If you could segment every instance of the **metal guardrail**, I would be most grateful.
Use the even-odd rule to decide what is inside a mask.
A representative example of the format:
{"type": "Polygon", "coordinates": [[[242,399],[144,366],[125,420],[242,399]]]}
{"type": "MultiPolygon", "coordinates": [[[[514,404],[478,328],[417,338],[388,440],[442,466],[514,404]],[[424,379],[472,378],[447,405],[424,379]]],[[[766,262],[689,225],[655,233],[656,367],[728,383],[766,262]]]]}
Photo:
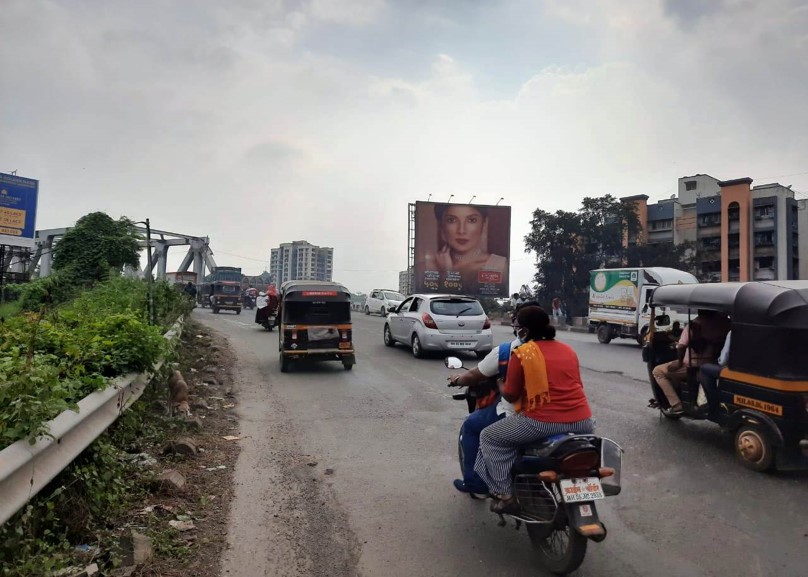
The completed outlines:
{"type": "MultiPolygon", "coordinates": [[[[48,422],[50,437],[39,438],[32,446],[28,439],[19,440],[0,451],[0,526],[11,517],[64,469],[114,422],[127,409],[140,397],[154,374],[162,367],[164,361],[160,360],[151,372],[133,373],[114,379],[106,389],[94,392],[78,402],[78,412],[67,410],[48,422]]],[[[178,337],[182,334],[183,321],[181,317],[164,336],[168,341],[178,337]]]]}

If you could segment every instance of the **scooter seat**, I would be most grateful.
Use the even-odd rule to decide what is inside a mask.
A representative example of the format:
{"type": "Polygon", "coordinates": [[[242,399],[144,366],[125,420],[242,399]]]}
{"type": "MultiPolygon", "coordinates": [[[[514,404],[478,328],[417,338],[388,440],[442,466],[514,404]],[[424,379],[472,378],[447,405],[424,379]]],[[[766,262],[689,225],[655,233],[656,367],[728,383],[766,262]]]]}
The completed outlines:
{"type": "Polygon", "coordinates": [[[524,455],[541,457],[549,455],[553,450],[574,434],[570,433],[563,433],[560,434],[549,436],[532,443],[528,444],[522,446],[522,451],[524,455]]]}

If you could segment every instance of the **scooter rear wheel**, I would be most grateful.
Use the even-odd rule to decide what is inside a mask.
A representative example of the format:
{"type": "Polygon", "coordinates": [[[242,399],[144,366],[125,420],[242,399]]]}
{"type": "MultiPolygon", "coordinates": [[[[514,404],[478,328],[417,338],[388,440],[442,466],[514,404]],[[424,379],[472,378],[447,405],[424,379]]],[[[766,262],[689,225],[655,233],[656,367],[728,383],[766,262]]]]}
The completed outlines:
{"type": "Polygon", "coordinates": [[[547,533],[547,527],[542,525],[527,524],[528,534],[540,558],[541,565],[556,575],[564,575],[577,569],[582,563],[586,554],[588,539],[567,525],[560,529],[556,528],[547,533]]]}

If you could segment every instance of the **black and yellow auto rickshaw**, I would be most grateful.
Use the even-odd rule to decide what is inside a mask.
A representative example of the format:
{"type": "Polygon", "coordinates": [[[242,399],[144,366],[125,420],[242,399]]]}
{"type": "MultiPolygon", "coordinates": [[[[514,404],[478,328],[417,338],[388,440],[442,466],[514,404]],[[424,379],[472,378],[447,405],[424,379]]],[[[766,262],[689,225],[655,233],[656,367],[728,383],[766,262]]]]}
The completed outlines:
{"type": "Polygon", "coordinates": [[[773,468],[784,470],[808,469],[808,281],[768,281],[758,282],[660,286],[651,296],[651,328],[642,354],[647,364],[654,397],[649,405],[670,419],[689,418],[711,420],[734,435],[735,452],[742,463],[753,470],[764,471],[773,468]],[[667,325],[665,311],[672,309],[696,316],[698,308],[726,313],[732,319],[728,361],[718,377],[719,412],[711,417],[698,402],[699,378],[698,368],[689,368],[687,382],[681,384],[679,393],[684,413],[672,413],[666,397],[651,373],[655,366],[676,359],[675,345],[669,335],[655,329],[656,319],[667,325]]]}
{"type": "Polygon", "coordinates": [[[220,310],[233,310],[239,315],[242,309],[241,292],[241,286],[239,282],[231,281],[214,281],[203,286],[207,291],[207,295],[208,303],[211,307],[214,314],[218,314],[220,310]]]}
{"type": "Polygon", "coordinates": [[[312,281],[288,281],[281,286],[279,316],[279,337],[280,367],[282,372],[287,372],[292,362],[307,360],[336,360],[342,362],[345,370],[351,370],[356,361],[352,338],[351,311],[351,292],[339,283],[312,281]]]}

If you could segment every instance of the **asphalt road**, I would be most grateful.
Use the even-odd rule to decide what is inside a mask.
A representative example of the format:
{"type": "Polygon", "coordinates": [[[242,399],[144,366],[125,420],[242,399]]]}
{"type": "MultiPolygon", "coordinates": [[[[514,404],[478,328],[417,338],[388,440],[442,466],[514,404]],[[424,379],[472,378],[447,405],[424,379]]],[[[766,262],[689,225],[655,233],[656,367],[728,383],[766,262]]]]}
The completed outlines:
{"type": "MultiPolygon", "coordinates": [[[[458,476],[456,433],[465,415],[465,404],[451,400],[445,381],[448,372],[440,358],[416,360],[405,347],[387,348],[382,343],[383,318],[355,315],[353,327],[359,362],[350,373],[334,362],[279,373],[276,333],[266,333],[252,323],[252,313],[215,315],[198,309],[194,317],[227,335],[240,359],[238,393],[243,449],[236,472],[236,492],[229,532],[231,547],[224,561],[222,576],[251,575],[520,576],[542,575],[525,532],[498,527],[486,504],[456,492],[450,482],[458,476]]],[[[603,544],[590,543],[585,563],[574,575],[607,577],[648,576],[803,576],[808,574],[808,474],[756,474],[735,462],[730,438],[710,423],[668,422],[646,407],[650,395],[638,346],[628,341],[599,345],[593,335],[561,333],[558,338],[570,343],[580,355],[585,385],[601,433],[625,447],[622,494],[598,503],[600,514],[610,533],[603,544]]],[[[506,327],[495,327],[503,341],[509,334],[506,327]]]]}

